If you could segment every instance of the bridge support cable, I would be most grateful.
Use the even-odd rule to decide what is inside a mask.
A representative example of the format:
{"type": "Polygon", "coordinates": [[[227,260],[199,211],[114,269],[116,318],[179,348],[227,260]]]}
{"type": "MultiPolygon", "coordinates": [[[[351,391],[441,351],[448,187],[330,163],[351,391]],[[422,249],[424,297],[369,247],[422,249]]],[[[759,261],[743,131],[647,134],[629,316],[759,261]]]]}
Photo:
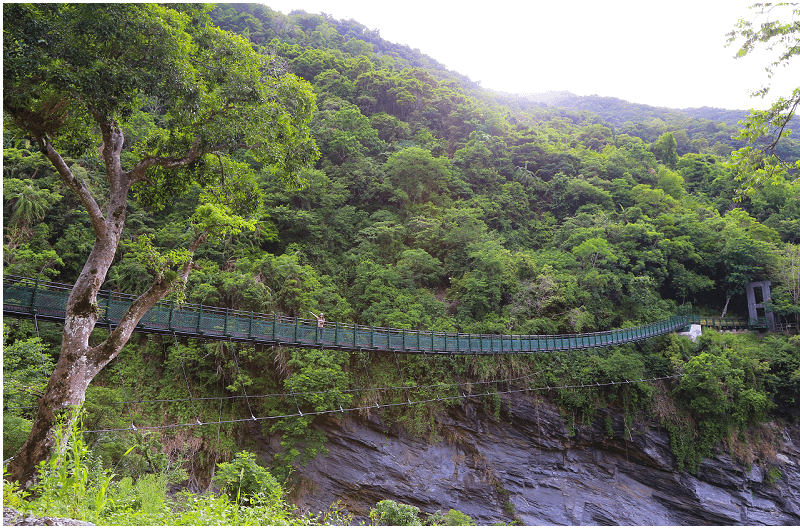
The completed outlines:
{"type": "MultiPolygon", "coordinates": [[[[372,387],[371,379],[369,373],[367,365],[366,359],[364,356],[364,352],[363,350],[359,350],[359,354],[364,365],[365,372],[367,377],[367,381],[369,386],[372,387]]],[[[375,405],[376,408],[380,408],[380,406],[376,398],[375,405]]]]}
{"type": "MultiPolygon", "coordinates": [[[[537,397],[537,408],[538,406],[538,392],[546,390],[566,390],[576,388],[595,388],[596,384],[575,384],[573,385],[551,386],[544,386],[516,389],[509,389],[505,391],[491,391],[487,390],[482,393],[471,393],[470,398],[534,391],[537,397]]],[[[260,417],[255,420],[274,420],[301,416],[318,415],[342,412],[338,409],[330,409],[310,412],[302,414],[298,409],[298,413],[273,416],[260,417]]],[[[163,430],[173,428],[199,426],[215,424],[213,421],[205,423],[186,423],[152,426],[140,426],[138,430],[163,430]]],[[[627,382],[627,383],[640,382],[650,382],[678,378],[685,376],[689,376],[693,374],[677,374],[679,375],[645,378],[627,382]]],[[[415,401],[383,404],[383,407],[390,407],[431,403],[436,401],[432,398],[415,401]]],[[[83,433],[101,433],[130,431],[130,428],[117,428],[115,429],[107,429],[89,430],[83,433]]],[[[248,418],[244,419],[219,420],[216,424],[228,424],[248,422],[253,419],[248,418]]],[[[371,405],[354,407],[343,410],[348,412],[366,410],[375,407],[371,405]]],[[[440,400],[456,400],[464,396],[443,396],[440,400]]],[[[621,381],[598,384],[602,386],[625,384],[621,381]]]]}
{"type": "MultiPolygon", "coordinates": [[[[124,378],[123,367],[119,358],[121,351],[115,358],[115,362],[120,374],[120,379],[123,392],[124,405],[128,413],[131,426],[130,429],[133,431],[137,431],[133,418],[132,411],[131,413],[130,403],[127,398],[127,393],[124,378]]],[[[113,328],[112,324],[109,319],[108,325],[110,334],[113,333],[113,328]]]]}
{"type": "Polygon", "coordinates": [[[185,369],[183,361],[181,349],[177,337],[177,335],[173,334],[175,342],[176,350],[181,366],[189,397],[190,404],[197,424],[201,426],[204,424],[199,419],[192,395],[185,369]]]}
{"type": "Polygon", "coordinates": [[[237,357],[235,347],[232,341],[230,341],[231,350],[237,372],[240,378],[244,397],[252,420],[256,421],[255,415],[253,413],[246,391],[245,385],[244,378],[240,369],[237,357]]]}
{"type": "MultiPolygon", "coordinates": [[[[343,409],[339,395],[340,393],[339,389],[336,386],[334,382],[332,382],[331,390],[330,392],[334,394],[340,412],[344,414],[344,409],[343,409]]],[[[320,346],[320,350],[324,355],[324,345],[320,346]]],[[[338,335],[338,322],[336,332],[338,335]]]]}
{"type": "Polygon", "coordinates": [[[404,379],[397,355],[397,351],[394,351],[394,356],[400,377],[401,381],[401,387],[403,388],[408,404],[411,405],[410,394],[409,396],[408,388],[405,384],[404,379]]]}
{"type": "MultiPolygon", "coordinates": [[[[457,380],[456,383],[456,392],[461,395],[462,400],[467,398],[467,397],[464,393],[461,383],[457,380]]],[[[455,362],[455,356],[451,351],[450,356],[451,362],[455,362]]]]}
{"type": "Polygon", "coordinates": [[[42,365],[43,374],[48,380],[51,375],[47,368],[46,362],[44,356],[44,347],[42,343],[39,331],[37,315],[34,312],[34,326],[37,338],[37,343],[40,355],[40,358],[42,365]]]}
{"type": "MultiPolygon", "coordinates": [[[[222,409],[223,399],[219,399],[218,422],[217,420],[218,426],[218,433],[216,445],[215,456],[215,462],[214,471],[216,470],[216,466],[218,462],[220,451],[219,452],[220,440],[220,436],[222,423],[221,414],[222,409]]],[[[213,474],[212,477],[213,479],[213,474]]]]}
{"type": "MultiPolygon", "coordinates": [[[[304,416],[304,415],[300,409],[299,403],[297,399],[296,395],[294,391],[294,385],[291,381],[288,385],[289,385],[289,389],[290,393],[293,398],[294,401],[300,417],[304,416]]],[[[283,355],[283,346],[280,346],[280,353],[282,357],[283,355]]]]}
{"type": "MultiPolygon", "coordinates": [[[[440,401],[439,394],[439,386],[438,382],[435,386],[435,390],[436,400],[437,402],[440,401]]],[[[429,361],[428,359],[427,352],[423,351],[424,355],[424,363],[429,366],[429,361]]],[[[418,339],[418,344],[419,342],[419,337],[418,339]]]]}
{"type": "Polygon", "coordinates": [[[122,365],[119,359],[119,353],[116,358],[116,362],[118,369],[119,367],[121,384],[123,391],[123,396],[126,409],[128,413],[131,426],[131,430],[136,431],[137,429],[135,425],[131,409],[129,400],[127,398],[127,393],[124,378],[123,372],[122,365]]]}
{"type": "MultiPolygon", "coordinates": [[[[566,366],[571,366],[574,368],[576,365],[572,350],[568,348],[565,353],[567,358],[566,366]]],[[[576,383],[580,380],[577,375],[570,371],[570,380],[576,383]]],[[[573,387],[573,398],[577,398],[577,390],[573,387]]],[[[589,394],[591,399],[593,389],[589,387],[589,394]]],[[[565,377],[567,376],[566,369],[565,370],[565,377]]]]}

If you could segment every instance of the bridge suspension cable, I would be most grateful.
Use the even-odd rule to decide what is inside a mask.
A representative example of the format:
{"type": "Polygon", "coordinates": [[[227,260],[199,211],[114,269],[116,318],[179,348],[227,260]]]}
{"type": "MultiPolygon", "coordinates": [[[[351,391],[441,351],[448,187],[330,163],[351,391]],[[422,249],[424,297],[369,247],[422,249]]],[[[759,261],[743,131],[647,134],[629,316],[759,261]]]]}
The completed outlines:
{"type": "MultiPolygon", "coordinates": [[[[468,397],[464,395],[449,396],[402,402],[395,402],[355,407],[302,412],[267,416],[250,418],[234,419],[195,423],[178,423],[166,425],[148,426],[140,426],[136,428],[116,428],[88,430],[83,433],[105,433],[131,431],[135,429],[142,430],[162,430],[183,427],[193,427],[210,425],[240,423],[245,422],[283,419],[295,417],[320,415],[358,411],[363,411],[375,408],[384,408],[431,403],[438,401],[442,401],[525,392],[532,392],[577,389],[583,388],[590,389],[595,389],[599,387],[613,386],[672,379],[682,377],[690,374],[680,374],[660,377],[641,378],[633,380],[588,384],[576,384],[556,386],[544,386],[509,389],[501,391],[486,391],[482,393],[471,393],[468,397]]],[[[327,394],[330,392],[315,392],[319,394],[327,394]]]]}

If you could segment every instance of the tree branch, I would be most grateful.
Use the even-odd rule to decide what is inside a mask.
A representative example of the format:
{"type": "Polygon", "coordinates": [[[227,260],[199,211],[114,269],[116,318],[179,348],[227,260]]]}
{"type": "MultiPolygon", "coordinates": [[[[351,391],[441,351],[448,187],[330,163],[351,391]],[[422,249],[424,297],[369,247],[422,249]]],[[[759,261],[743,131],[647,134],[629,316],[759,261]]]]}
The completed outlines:
{"type": "Polygon", "coordinates": [[[773,142],[768,147],[769,152],[775,154],[776,147],[781,138],[783,138],[786,127],[790,122],[796,111],[798,104],[800,104],[800,97],[794,99],[794,101],[787,113],[780,121],[780,126],[778,130],[774,132],[775,138],[773,142]]]}
{"type": "Polygon", "coordinates": [[[94,230],[97,237],[102,239],[108,237],[108,228],[103,213],[85,182],[77,179],[59,153],[55,150],[50,142],[44,137],[41,136],[36,138],[41,150],[56,169],[63,182],[76,194],[81,202],[87,210],[94,230]]]}
{"type": "Polygon", "coordinates": [[[124,313],[117,328],[111,333],[105,341],[88,351],[87,355],[98,372],[120,352],[123,346],[127,343],[139,322],[146,312],[165,296],[171,289],[172,283],[166,280],[162,275],[149,287],[147,291],[138,297],[124,313]]]}
{"type": "Polygon", "coordinates": [[[170,157],[146,156],[136,164],[136,166],[130,171],[127,174],[132,184],[145,179],[146,171],[151,167],[157,166],[169,169],[183,167],[197,160],[203,153],[200,149],[200,139],[198,136],[194,141],[189,151],[183,157],[170,157]]]}
{"type": "Polygon", "coordinates": [[[91,112],[101,130],[103,141],[101,152],[103,156],[107,169],[114,169],[107,172],[109,178],[116,174],[122,174],[121,167],[121,154],[124,143],[124,135],[115,122],[107,118],[97,110],[91,110],[91,112]]]}

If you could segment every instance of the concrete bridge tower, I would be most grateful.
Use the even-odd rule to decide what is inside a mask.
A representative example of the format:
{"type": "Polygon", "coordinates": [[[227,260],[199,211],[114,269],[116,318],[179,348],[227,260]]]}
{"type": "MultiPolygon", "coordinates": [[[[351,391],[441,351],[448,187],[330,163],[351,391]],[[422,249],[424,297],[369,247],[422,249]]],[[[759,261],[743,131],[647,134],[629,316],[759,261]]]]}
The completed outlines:
{"type": "Polygon", "coordinates": [[[757,323],[760,318],[766,318],[768,330],[775,331],[775,326],[774,315],[772,311],[767,312],[764,302],[771,299],[771,293],[770,289],[771,281],[762,281],[758,282],[751,282],[746,285],[746,292],[748,305],[749,317],[752,326],[754,319],[757,323]]]}

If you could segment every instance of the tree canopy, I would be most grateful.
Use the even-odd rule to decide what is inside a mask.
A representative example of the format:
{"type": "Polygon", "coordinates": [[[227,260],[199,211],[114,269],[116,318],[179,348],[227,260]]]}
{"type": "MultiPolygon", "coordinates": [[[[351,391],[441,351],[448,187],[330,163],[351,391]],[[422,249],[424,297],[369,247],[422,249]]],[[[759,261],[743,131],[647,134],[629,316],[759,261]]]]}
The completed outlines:
{"type": "MultiPolygon", "coordinates": [[[[734,159],[742,169],[740,179],[744,181],[743,192],[750,194],[755,187],[770,182],[778,183],[784,178],[796,181],[800,167],[800,161],[787,156],[781,147],[792,131],[792,122],[797,123],[796,117],[800,98],[800,86],[788,94],[780,94],[767,110],[753,110],[744,122],[738,137],[748,141],[748,145],[734,152],[734,159]]],[[[740,19],[736,26],[728,35],[728,45],[735,43],[740,45],[735,57],[744,57],[762,46],[777,55],[765,67],[769,79],[778,74],[778,68],[786,67],[800,51],[800,8],[794,1],[773,3],[757,3],[750,7],[756,12],[754,20],[740,19]]],[[[771,85],[767,84],[752,92],[752,96],[763,98],[770,94],[771,85]]]]}
{"type": "MultiPolygon", "coordinates": [[[[36,142],[39,151],[49,160],[64,186],[76,196],[85,209],[95,239],[69,298],[60,358],[39,405],[39,411],[26,445],[10,467],[13,477],[25,482],[52,442],[52,429],[60,414],[83,401],[86,387],[100,370],[120,352],[145,310],[170,292],[182,293],[199,245],[254,228],[263,216],[261,193],[249,164],[236,160],[244,150],[253,162],[274,167],[278,178],[297,183],[297,172],[315,159],[317,151],[308,129],[316,101],[307,84],[287,71],[281,58],[257,53],[246,39],[215,27],[205,9],[190,5],[170,7],[153,4],[15,4],[4,7],[4,116],[8,118],[7,129],[36,142]],[[144,268],[150,285],[131,307],[116,330],[100,345],[88,342],[98,317],[96,296],[114,259],[126,223],[129,193],[132,189],[140,205],[155,211],[196,188],[194,211],[183,221],[188,229],[172,248],[159,250],[151,237],[143,233],[130,248],[133,256],[144,268]],[[82,166],[70,166],[64,156],[95,158],[106,174],[100,181],[87,181],[82,166]],[[147,130],[137,127],[144,119],[147,130]]],[[[25,227],[44,212],[26,204],[36,192],[29,183],[14,200],[16,228],[25,227]]]]}

